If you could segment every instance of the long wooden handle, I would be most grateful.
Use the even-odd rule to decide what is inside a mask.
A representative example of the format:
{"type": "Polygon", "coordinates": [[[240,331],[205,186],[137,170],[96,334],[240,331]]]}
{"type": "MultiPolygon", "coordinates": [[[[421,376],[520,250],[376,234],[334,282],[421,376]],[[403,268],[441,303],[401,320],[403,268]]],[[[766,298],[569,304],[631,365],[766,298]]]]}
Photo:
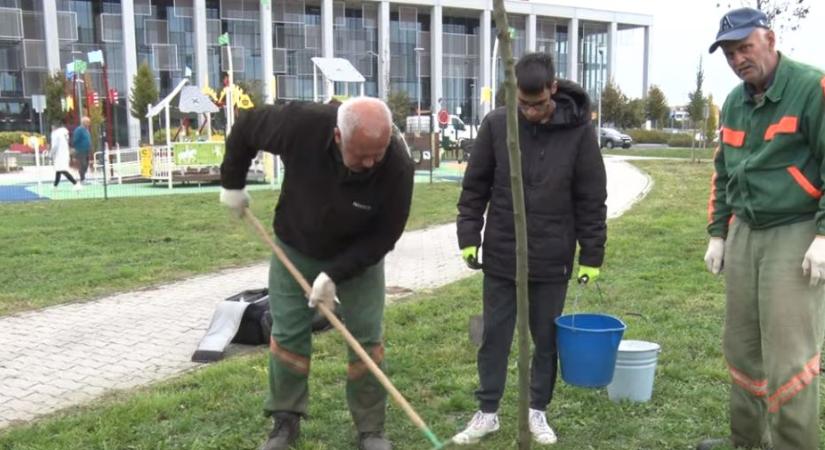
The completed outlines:
{"type": "MultiPolygon", "coordinates": [[[[398,405],[402,408],[415,425],[427,433],[431,433],[428,427],[403,396],[394,386],[389,379],[367,353],[360,344],[351,334],[344,325],[326,305],[319,303],[317,307],[328,320],[343,336],[349,345],[383,386],[390,394],[398,405]]],[[[267,231],[249,209],[245,209],[245,218],[256,230],[261,238],[265,241],[309,297],[312,288],[303,276],[292,263],[284,252],[272,239],[267,231]]]]}

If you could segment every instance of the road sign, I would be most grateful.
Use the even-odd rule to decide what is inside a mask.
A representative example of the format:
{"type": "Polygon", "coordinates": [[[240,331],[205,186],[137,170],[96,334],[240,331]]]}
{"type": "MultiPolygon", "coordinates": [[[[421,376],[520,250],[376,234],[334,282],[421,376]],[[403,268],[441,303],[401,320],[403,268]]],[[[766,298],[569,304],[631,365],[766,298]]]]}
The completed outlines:
{"type": "Polygon", "coordinates": [[[425,160],[430,160],[431,158],[431,152],[429,151],[423,151],[422,154],[422,159],[425,160]]]}
{"type": "Polygon", "coordinates": [[[32,95],[32,109],[37,113],[42,113],[46,108],[46,99],[45,95],[32,95]]]}
{"type": "Polygon", "coordinates": [[[441,109],[438,113],[438,114],[437,118],[440,125],[446,126],[449,122],[449,114],[447,110],[445,109],[441,109]]]}

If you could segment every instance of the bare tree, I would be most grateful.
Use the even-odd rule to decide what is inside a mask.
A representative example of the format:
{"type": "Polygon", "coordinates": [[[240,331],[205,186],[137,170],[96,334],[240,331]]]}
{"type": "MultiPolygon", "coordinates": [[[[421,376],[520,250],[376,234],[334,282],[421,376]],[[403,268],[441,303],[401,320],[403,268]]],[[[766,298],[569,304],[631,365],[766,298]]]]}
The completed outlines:
{"type": "Polygon", "coordinates": [[[519,400],[518,405],[518,450],[529,450],[531,443],[528,419],[528,409],[530,354],[528,295],[528,285],[527,281],[528,271],[527,230],[521,158],[519,143],[516,98],[516,82],[512,52],[512,39],[503,0],[494,0],[494,13],[502,60],[505,65],[505,76],[504,89],[506,93],[506,141],[508,149],[510,170],[510,183],[513,200],[514,225],[516,242],[516,282],[518,345],[519,350],[518,361],[519,400]]]}
{"type": "Polygon", "coordinates": [[[737,1],[717,2],[717,8],[725,7],[729,9],[737,7],[751,7],[760,10],[766,14],[772,27],[778,31],[795,30],[799,28],[800,22],[806,18],[810,10],[810,1],[804,0],[739,0],[737,1]]]}

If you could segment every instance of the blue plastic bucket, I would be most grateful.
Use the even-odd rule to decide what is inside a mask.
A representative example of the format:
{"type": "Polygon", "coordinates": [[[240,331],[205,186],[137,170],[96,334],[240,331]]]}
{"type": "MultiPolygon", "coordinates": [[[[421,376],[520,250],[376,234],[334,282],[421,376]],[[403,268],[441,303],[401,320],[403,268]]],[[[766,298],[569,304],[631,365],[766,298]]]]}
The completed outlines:
{"type": "Polygon", "coordinates": [[[566,315],[558,317],[555,321],[557,328],[557,343],[562,379],[569,384],[582,387],[594,388],[607,386],[612,380],[616,363],[617,351],[626,327],[624,323],[616,317],[608,315],[587,313],[566,315]]]}

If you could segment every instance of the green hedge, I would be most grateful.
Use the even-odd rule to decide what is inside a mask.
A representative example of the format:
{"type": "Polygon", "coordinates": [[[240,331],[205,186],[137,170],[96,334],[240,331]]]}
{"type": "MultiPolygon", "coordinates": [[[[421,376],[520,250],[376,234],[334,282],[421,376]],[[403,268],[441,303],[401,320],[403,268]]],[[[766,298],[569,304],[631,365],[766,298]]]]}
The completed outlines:
{"type": "Polygon", "coordinates": [[[6,131],[4,132],[0,132],[0,151],[4,151],[9,149],[10,145],[14,143],[23,143],[23,134],[27,137],[31,135],[31,133],[27,131],[6,131]]]}
{"type": "Polygon", "coordinates": [[[691,147],[692,143],[692,139],[690,134],[684,133],[680,133],[676,134],[671,134],[667,142],[668,146],[673,147],[691,147]]]}
{"type": "Polygon", "coordinates": [[[625,132],[632,137],[634,143],[653,144],[657,144],[668,145],[672,147],[691,147],[691,137],[690,133],[673,133],[661,130],[656,130],[632,129],[625,132]]]}
{"type": "Polygon", "coordinates": [[[666,144],[672,135],[673,134],[660,130],[631,129],[625,132],[633,139],[634,143],[653,143],[666,144]]]}

